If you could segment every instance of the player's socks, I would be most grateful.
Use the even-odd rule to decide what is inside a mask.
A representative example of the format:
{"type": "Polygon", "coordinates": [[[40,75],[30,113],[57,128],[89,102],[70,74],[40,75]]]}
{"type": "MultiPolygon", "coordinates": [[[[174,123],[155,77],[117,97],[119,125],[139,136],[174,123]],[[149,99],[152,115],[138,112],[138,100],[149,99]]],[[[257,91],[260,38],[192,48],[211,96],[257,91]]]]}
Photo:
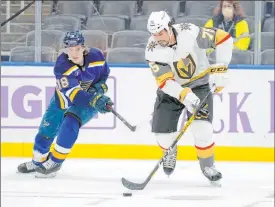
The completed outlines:
{"type": "Polygon", "coordinates": [[[56,172],[60,169],[63,162],[66,158],[71,150],[78,136],[80,125],[79,127],[79,122],[74,117],[70,116],[65,116],[64,120],[60,129],[58,137],[54,148],[52,152],[49,156],[49,159],[36,169],[37,173],[38,172],[46,175],[51,173],[56,172]]]}
{"type": "Polygon", "coordinates": [[[70,153],[71,149],[76,141],[79,133],[80,126],[78,120],[74,117],[73,117],[69,115],[65,117],[65,118],[60,129],[59,135],[56,142],[54,149],[50,156],[50,157],[54,162],[61,163],[65,160],[69,153],[70,153]]]}

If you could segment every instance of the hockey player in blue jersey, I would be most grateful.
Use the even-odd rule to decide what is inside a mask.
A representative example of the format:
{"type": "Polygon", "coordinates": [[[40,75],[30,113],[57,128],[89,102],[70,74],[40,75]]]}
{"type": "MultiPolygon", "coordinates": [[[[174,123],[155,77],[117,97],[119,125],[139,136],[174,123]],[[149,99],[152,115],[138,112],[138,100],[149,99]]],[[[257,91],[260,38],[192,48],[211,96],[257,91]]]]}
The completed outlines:
{"type": "Polygon", "coordinates": [[[39,175],[55,175],[70,152],[78,136],[79,129],[95,116],[98,113],[105,113],[110,112],[108,106],[114,105],[110,98],[104,95],[107,91],[106,81],[109,75],[110,71],[102,53],[96,48],[87,49],[84,45],[84,36],[78,31],[74,32],[67,32],[64,38],[64,44],[67,51],[59,56],[54,67],[54,72],[56,79],[56,86],[55,93],[43,117],[37,134],[35,138],[32,161],[20,164],[17,170],[22,173],[27,173],[36,171],[39,175]],[[53,151],[49,153],[52,143],[57,135],[57,139],[53,151]]]}

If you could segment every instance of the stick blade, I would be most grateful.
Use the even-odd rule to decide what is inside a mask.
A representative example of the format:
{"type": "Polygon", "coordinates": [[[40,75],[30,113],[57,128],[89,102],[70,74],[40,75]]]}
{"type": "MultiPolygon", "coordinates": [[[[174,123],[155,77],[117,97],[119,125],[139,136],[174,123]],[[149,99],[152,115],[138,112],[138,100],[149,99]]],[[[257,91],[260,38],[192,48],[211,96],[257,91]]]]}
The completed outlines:
{"type": "Polygon", "coordinates": [[[137,127],[138,126],[132,126],[130,130],[133,132],[135,132],[137,127]]]}
{"type": "Polygon", "coordinates": [[[121,179],[121,180],[124,187],[125,187],[131,190],[142,190],[144,189],[146,185],[142,183],[143,184],[135,183],[134,183],[124,178],[121,179]]]}

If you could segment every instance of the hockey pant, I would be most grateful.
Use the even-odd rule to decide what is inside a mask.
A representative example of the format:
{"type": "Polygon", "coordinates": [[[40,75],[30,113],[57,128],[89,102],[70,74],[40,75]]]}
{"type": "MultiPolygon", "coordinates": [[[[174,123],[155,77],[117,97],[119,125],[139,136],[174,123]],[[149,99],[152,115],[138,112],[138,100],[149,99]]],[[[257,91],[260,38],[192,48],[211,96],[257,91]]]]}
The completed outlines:
{"type": "MultiPolygon", "coordinates": [[[[157,96],[154,108],[153,118],[152,123],[152,131],[156,136],[157,142],[162,149],[167,149],[172,143],[178,135],[177,129],[179,118],[185,106],[176,99],[166,94],[159,89],[157,90],[157,96]]],[[[202,118],[196,117],[190,126],[191,131],[193,135],[196,150],[198,159],[199,159],[201,168],[207,167],[211,167],[214,163],[214,153],[213,130],[212,126],[213,112],[213,98],[211,94],[206,101],[208,105],[209,116],[202,118]]],[[[192,90],[201,100],[204,98],[210,89],[208,84],[192,89],[192,90]]],[[[192,115],[188,113],[188,118],[192,115]]]]}

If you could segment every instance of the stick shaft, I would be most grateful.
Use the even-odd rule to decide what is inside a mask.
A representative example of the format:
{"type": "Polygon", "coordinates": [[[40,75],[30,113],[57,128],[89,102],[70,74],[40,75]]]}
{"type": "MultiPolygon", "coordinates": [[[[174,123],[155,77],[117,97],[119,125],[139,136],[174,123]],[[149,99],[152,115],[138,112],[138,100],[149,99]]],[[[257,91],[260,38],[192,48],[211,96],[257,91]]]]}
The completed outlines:
{"type": "Polygon", "coordinates": [[[122,178],[122,183],[124,186],[125,187],[131,190],[143,190],[147,185],[155,174],[159,168],[163,161],[166,157],[173,149],[191,124],[195,118],[201,108],[204,104],[208,97],[215,89],[216,88],[212,88],[205,97],[200,103],[193,114],[189,119],[176,138],[172,144],[165,153],[162,157],[158,162],[154,168],[147,177],[145,181],[142,183],[134,183],[124,178],[122,178]]]}
{"type": "Polygon", "coordinates": [[[136,130],[136,126],[133,126],[125,119],[117,112],[110,106],[107,107],[111,110],[111,111],[118,119],[122,121],[122,123],[126,126],[132,131],[134,132],[136,130]]]}

